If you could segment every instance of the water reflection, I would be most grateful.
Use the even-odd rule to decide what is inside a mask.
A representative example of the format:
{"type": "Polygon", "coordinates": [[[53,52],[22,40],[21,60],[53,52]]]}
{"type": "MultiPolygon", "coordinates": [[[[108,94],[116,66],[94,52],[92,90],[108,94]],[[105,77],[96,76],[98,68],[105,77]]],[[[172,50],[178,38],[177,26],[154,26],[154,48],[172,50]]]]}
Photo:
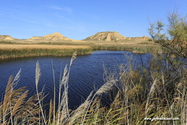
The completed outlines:
{"type": "MultiPolygon", "coordinates": [[[[69,99],[69,105],[71,109],[73,109],[84,101],[92,90],[94,90],[94,85],[96,89],[100,87],[104,84],[103,77],[104,70],[103,69],[103,64],[108,70],[112,72],[114,71],[119,72],[119,68],[120,64],[128,64],[124,56],[124,52],[128,56],[132,55],[132,52],[122,51],[95,51],[89,55],[81,56],[77,56],[72,65],[70,73],[69,82],[69,91],[68,95],[69,99]]],[[[3,95],[9,76],[11,75],[15,76],[21,67],[22,70],[20,80],[16,88],[26,86],[26,89],[29,89],[29,96],[36,94],[35,81],[35,72],[36,62],[39,61],[41,72],[41,77],[39,81],[39,90],[40,92],[45,84],[44,92],[49,95],[47,96],[44,103],[49,103],[49,101],[53,96],[53,86],[54,88],[53,79],[51,59],[53,61],[53,65],[55,72],[55,79],[56,93],[58,93],[59,80],[60,76],[61,68],[63,73],[64,68],[67,63],[68,67],[70,62],[71,57],[33,57],[31,58],[27,58],[9,59],[0,61],[0,91],[3,95]]],[[[133,54],[132,60],[134,63],[134,68],[142,64],[140,56],[144,61],[148,59],[148,54],[133,54]]],[[[58,100],[58,96],[57,97],[58,100]]]]}

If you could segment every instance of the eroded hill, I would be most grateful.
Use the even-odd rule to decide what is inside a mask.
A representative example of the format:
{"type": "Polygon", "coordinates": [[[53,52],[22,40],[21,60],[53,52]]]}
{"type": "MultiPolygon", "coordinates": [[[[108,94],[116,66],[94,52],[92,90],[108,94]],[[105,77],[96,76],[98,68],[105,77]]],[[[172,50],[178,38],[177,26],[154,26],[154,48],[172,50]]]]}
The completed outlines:
{"type": "Polygon", "coordinates": [[[121,40],[125,39],[125,37],[121,35],[117,32],[113,31],[109,31],[107,32],[99,32],[95,34],[84,39],[85,40],[89,40],[104,41],[110,41],[117,40],[121,40]]]}
{"type": "Polygon", "coordinates": [[[145,36],[139,37],[125,37],[119,34],[118,32],[114,31],[109,31],[105,32],[99,32],[95,34],[84,39],[84,40],[89,41],[89,40],[96,41],[112,41],[127,40],[148,40],[149,38],[145,36]]]}
{"type": "Polygon", "coordinates": [[[0,35],[0,41],[6,42],[17,43],[27,43],[31,44],[44,43],[49,43],[55,44],[57,43],[70,45],[68,44],[77,44],[75,45],[81,44],[88,45],[86,44],[101,45],[108,44],[106,45],[112,44],[110,45],[116,44],[114,45],[121,44],[136,44],[140,43],[144,41],[147,41],[149,38],[145,36],[141,37],[125,37],[121,35],[117,32],[113,31],[108,31],[106,32],[99,32],[93,35],[82,40],[75,40],[65,37],[59,33],[56,32],[52,34],[50,34],[43,36],[34,36],[30,38],[26,39],[15,39],[8,35],[0,35]]]}
{"type": "Polygon", "coordinates": [[[34,36],[30,38],[26,39],[29,41],[37,41],[35,40],[40,41],[57,41],[68,40],[72,40],[70,39],[66,37],[65,37],[59,33],[55,32],[56,33],[46,35],[44,36],[34,36]]]}
{"type": "Polygon", "coordinates": [[[0,40],[6,41],[7,40],[15,40],[15,39],[8,35],[0,35],[0,40]]]}

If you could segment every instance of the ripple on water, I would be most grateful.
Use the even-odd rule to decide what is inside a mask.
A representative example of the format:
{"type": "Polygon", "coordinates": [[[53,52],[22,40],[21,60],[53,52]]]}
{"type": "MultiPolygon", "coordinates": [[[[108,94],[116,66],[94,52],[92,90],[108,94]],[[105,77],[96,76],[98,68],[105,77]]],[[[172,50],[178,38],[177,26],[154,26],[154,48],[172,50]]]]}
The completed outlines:
{"type": "MultiPolygon", "coordinates": [[[[125,64],[127,63],[124,57],[123,53],[131,54],[131,52],[119,51],[95,51],[89,55],[81,56],[77,56],[72,65],[70,73],[69,86],[69,91],[68,95],[69,99],[69,105],[71,109],[77,106],[86,99],[92,90],[94,90],[94,85],[97,89],[104,84],[103,77],[104,70],[103,69],[103,63],[106,68],[111,70],[111,72],[115,71],[115,70],[119,71],[120,64],[125,64]]],[[[35,77],[35,72],[36,62],[39,61],[41,71],[41,75],[38,87],[41,92],[44,85],[45,85],[44,91],[47,96],[44,102],[49,103],[50,98],[53,98],[54,88],[52,68],[51,60],[53,61],[53,65],[55,72],[55,76],[56,98],[57,101],[58,97],[59,78],[62,66],[62,76],[64,69],[65,65],[70,63],[70,57],[37,57],[35,58],[27,58],[13,59],[4,61],[0,61],[0,88],[1,94],[3,94],[9,77],[11,74],[16,75],[20,68],[22,69],[20,80],[16,88],[27,86],[27,89],[29,89],[29,96],[36,94],[35,77]]],[[[136,65],[140,64],[139,58],[140,54],[136,54],[132,56],[134,60],[137,59],[136,65]]],[[[148,55],[144,54],[142,56],[145,61],[148,57],[148,55]]]]}

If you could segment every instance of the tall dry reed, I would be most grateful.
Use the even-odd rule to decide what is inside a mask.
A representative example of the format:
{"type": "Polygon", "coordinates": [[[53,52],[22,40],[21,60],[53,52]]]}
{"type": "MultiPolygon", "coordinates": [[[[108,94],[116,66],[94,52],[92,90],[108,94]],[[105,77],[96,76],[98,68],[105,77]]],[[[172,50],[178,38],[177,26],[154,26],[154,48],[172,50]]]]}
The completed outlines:
{"type": "Polygon", "coordinates": [[[160,55],[152,56],[147,67],[142,66],[136,69],[133,69],[132,57],[125,56],[128,62],[126,66],[121,65],[119,74],[115,75],[115,73],[108,73],[105,68],[105,84],[95,91],[92,91],[87,98],[77,109],[70,111],[68,107],[68,84],[71,65],[76,57],[76,53],[74,53],[70,61],[69,68],[66,64],[63,74],[60,73],[58,100],[55,100],[56,97],[55,74],[52,61],[52,67],[54,87],[54,98],[49,101],[49,113],[46,115],[46,109],[43,109],[43,105],[42,100],[46,97],[38,89],[39,80],[41,76],[40,71],[39,62],[36,63],[35,81],[37,94],[31,97],[27,100],[25,100],[28,92],[24,87],[14,90],[19,78],[21,71],[21,69],[12,81],[12,77],[10,77],[6,88],[3,100],[0,104],[0,124],[4,125],[7,124],[42,124],[55,125],[70,124],[68,125],[77,124],[96,124],[100,125],[107,124],[122,124],[126,125],[137,124],[185,124],[187,119],[186,112],[187,114],[187,95],[186,91],[187,87],[187,69],[181,65],[176,67],[182,70],[172,70],[176,68],[168,61],[167,65],[160,62],[164,61],[158,57],[160,55]],[[111,101],[108,107],[104,107],[101,100],[106,94],[111,101]],[[154,118],[179,118],[179,120],[164,121],[154,120],[154,118]],[[154,121],[148,121],[144,118],[150,118],[154,121]]]}

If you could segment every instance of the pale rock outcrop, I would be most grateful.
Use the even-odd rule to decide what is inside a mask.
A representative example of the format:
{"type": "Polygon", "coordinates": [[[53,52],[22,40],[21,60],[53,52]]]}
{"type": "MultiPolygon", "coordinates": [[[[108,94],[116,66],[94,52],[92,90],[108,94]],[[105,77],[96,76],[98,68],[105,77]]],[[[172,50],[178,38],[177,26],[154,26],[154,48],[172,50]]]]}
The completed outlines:
{"type": "Polygon", "coordinates": [[[126,39],[127,38],[121,35],[117,32],[113,31],[109,31],[107,32],[99,32],[89,37],[88,37],[85,39],[83,40],[94,40],[105,41],[120,40],[126,39]]]}
{"type": "Polygon", "coordinates": [[[6,35],[0,35],[0,40],[14,40],[14,38],[10,37],[12,36],[6,35]]]}
{"type": "Polygon", "coordinates": [[[56,33],[46,35],[44,36],[39,37],[41,36],[34,36],[30,38],[29,38],[26,40],[33,41],[31,40],[45,41],[55,41],[68,40],[72,40],[63,36],[59,33],[55,32],[56,33]]]}

